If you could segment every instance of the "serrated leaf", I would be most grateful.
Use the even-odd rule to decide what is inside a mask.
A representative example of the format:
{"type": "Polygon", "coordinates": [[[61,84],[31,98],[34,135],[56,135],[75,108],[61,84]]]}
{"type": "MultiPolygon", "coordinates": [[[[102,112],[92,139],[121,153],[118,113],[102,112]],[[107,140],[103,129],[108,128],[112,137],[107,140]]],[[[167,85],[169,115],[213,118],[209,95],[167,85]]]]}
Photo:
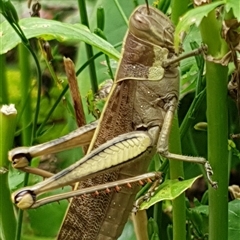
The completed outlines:
{"type": "Polygon", "coordinates": [[[226,0],[226,11],[228,12],[232,9],[234,16],[238,19],[236,20],[240,21],[240,5],[239,0],[226,0]]]}
{"type": "MultiPolygon", "coordinates": [[[[19,24],[28,39],[36,37],[37,38],[41,38],[45,40],[52,40],[54,39],[60,42],[78,43],[82,41],[91,45],[97,48],[109,56],[117,60],[120,56],[120,53],[110,44],[90,31],[87,27],[81,24],[72,24],[59,22],[54,20],[50,20],[39,18],[24,18],[19,21],[19,24]]],[[[5,21],[0,24],[0,47],[0,54],[3,54],[15,47],[15,46],[22,41],[7,21],[5,21]]]]}
{"type": "Polygon", "coordinates": [[[140,207],[140,210],[148,209],[151,206],[157,203],[158,202],[165,200],[172,200],[176,198],[185,191],[192,186],[192,185],[196,180],[202,176],[203,175],[200,175],[196,177],[191,179],[180,181],[178,179],[170,180],[166,180],[163,184],[159,186],[158,190],[156,192],[153,197],[152,196],[148,202],[143,202],[140,207]]]}
{"type": "Polygon", "coordinates": [[[216,1],[218,2],[213,2],[209,4],[198,7],[191,10],[186,13],[180,20],[177,26],[176,27],[174,38],[174,44],[176,49],[178,49],[181,39],[182,32],[186,32],[188,31],[190,26],[194,24],[196,24],[196,26],[199,26],[203,18],[207,16],[209,12],[210,12],[217,7],[225,3],[225,1],[216,1]]]}

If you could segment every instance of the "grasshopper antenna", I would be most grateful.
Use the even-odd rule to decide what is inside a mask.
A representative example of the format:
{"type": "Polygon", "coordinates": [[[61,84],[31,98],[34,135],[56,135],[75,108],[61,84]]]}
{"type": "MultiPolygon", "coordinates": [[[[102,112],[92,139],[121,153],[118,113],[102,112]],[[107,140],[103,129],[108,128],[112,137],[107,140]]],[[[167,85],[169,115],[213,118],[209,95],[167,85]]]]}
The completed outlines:
{"type": "Polygon", "coordinates": [[[147,9],[148,16],[149,14],[150,16],[150,12],[148,0],[145,0],[147,9]]]}

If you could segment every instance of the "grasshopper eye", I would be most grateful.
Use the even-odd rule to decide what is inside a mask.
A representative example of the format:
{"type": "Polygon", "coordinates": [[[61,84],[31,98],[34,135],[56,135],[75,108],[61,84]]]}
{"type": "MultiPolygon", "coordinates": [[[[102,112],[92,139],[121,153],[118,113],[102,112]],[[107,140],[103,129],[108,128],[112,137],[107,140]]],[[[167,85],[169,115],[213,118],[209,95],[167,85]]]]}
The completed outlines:
{"type": "Polygon", "coordinates": [[[134,31],[134,30],[137,31],[148,31],[149,29],[149,21],[141,14],[143,13],[136,13],[134,17],[132,19],[129,25],[130,25],[130,29],[134,31]]]}
{"type": "Polygon", "coordinates": [[[170,27],[169,27],[165,29],[167,30],[167,31],[172,34],[174,33],[174,28],[170,27]]]}
{"type": "Polygon", "coordinates": [[[136,22],[140,24],[143,24],[144,23],[143,19],[144,20],[141,14],[141,13],[137,14],[136,13],[135,20],[136,22]]]}

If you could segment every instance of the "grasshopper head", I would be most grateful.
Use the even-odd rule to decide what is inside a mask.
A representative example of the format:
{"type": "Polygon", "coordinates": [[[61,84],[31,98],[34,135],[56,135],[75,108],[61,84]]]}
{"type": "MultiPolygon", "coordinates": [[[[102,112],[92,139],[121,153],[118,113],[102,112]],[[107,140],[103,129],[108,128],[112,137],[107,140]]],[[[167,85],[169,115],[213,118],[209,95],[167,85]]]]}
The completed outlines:
{"type": "Polygon", "coordinates": [[[174,31],[174,27],[170,19],[161,12],[155,8],[149,6],[149,12],[147,6],[143,5],[137,8],[132,14],[129,21],[129,31],[136,37],[142,40],[152,44],[158,45],[158,46],[167,48],[170,52],[174,52],[173,37],[174,31]]]}

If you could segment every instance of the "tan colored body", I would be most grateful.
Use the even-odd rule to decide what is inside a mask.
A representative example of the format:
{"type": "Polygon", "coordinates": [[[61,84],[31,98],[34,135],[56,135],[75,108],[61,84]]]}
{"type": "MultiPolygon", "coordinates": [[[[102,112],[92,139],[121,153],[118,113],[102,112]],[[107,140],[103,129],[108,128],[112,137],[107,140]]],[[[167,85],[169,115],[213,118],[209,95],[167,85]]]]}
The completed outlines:
{"type": "MultiPolygon", "coordinates": [[[[106,107],[100,120],[100,124],[97,129],[91,146],[94,148],[113,138],[125,133],[131,132],[139,129],[147,131],[154,127],[159,130],[155,133],[158,138],[169,100],[173,98],[178,98],[178,72],[175,66],[166,70],[161,74],[161,65],[155,67],[160,69],[154,77],[149,79],[150,69],[159,56],[154,56],[158,47],[161,52],[162,48],[152,44],[151,40],[148,42],[142,41],[134,36],[131,32],[131,19],[130,22],[130,30],[125,39],[125,43],[122,52],[122,58],[120,62],[115,82],[106,107]],[[120,79],[121,81],[116,83],[120,79]]],[[[136,187],[120,191],[119,193],[113,192],[109,194],[102,193],[94,199],[91,195],[76,197],[72,200],[60,232],[58,238],[59,240],[68,239],[91,240],[95,239],[102,240],[115,240],[120,236],[132,208],[135,196],[139,188],[136,187]]],[[[130,163],[116,171],[109,172],[80,183],[78,187],[82,188],[99,184],[138,175],[147,171],[148,164],[156,150],[157,139],[155,137],[153,147],[140,160],[130,163]]],[[[159,15],[164,21],[159,23],[158,28],[169,28],[173,29],[171,22],[162,14],[158,10],[150,8],[151,12],[159,15]],[[168,23],[163,26],[164,22],[168,23]]],[[[132,14],[131,18],[136,18],[136,12],[140,11],[147,15],[146,6],[141,6],[132,14]]],[[[172,42],[173,37],[171,34],[171,39],[167,38],[165,40],[171,43],[171,52],[173,48],[172,42]]],[[[168,37],[163,29],[162,37],[168,37]]],[[[173,51],[168,57],[174,57],[173,51]]],[[[155,44],[159,41],[155,40],[155,44]]]]}

